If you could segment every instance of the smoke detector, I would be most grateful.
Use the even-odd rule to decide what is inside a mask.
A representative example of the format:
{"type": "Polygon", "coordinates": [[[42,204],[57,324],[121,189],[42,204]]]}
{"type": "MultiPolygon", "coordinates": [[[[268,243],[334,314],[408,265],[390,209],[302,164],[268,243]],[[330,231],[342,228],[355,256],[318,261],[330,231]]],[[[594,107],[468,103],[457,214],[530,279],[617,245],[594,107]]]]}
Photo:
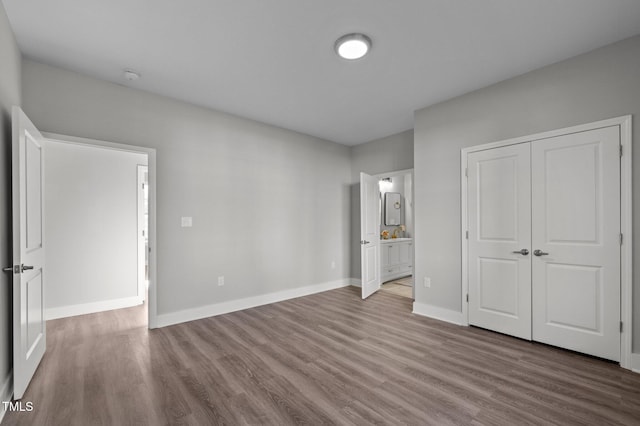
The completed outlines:
{"type": "Polygon", "coordinates": [[[134,81],[139,79],[140,78],[140,74],[130,69],[125,69],[123,74],[125,79],[129,81],[134,81]]]}

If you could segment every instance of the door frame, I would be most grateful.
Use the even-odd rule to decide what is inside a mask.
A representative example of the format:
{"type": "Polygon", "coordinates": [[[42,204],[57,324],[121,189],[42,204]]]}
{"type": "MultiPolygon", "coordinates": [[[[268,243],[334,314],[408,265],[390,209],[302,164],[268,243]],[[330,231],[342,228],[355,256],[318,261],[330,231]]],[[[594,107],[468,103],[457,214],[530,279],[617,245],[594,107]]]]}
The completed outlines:
{"type": "Polygon", "coordinates": [[[621,335],[620,367],[627,369],[632,369],[632,346],[633,326],[632,317],[633,313],[632,284],[633,261],[632,252],[633,241],[632,214],[632,115],[626,115],[595,122],[509,139],[469,147],[461,149],[460,177],[461,187],[461,231],[462,285],[461,300],[463,325],[468,326],[468,292],[469,288],[468,273],[468,225],[469,221],[467,199],[468,194],[467,181],[467,158],[469,153],[523,143],[612,126],[619,126],[622,147],[620,169],[621,211],[621,231],[623,238],[621,246],[621,281],[620,320],[623,324],[621,335]]]}
{"type": "Polygon", "coordinates": [[[55,141],[80,145],[106,148],[115,150],[142,154],[146,154],[148,159],[148,172],[149,198],[148,202],[149,214],[149,221],[148,225],[149,235],[149,278],[148,301],[148,329],[157,328],[157,291],[156,282],[157,278],[156,269],[157,264],[156,259],[157,248],[156,243],[156,196],[157,192],[156,181],[156,150],[152,148],[111,142],[46,132],[42,132],[44,138],[55,141]]]}
{"type": "Polygon", "coordinates": [[[412,297],[415,302],[415,291],[416,287],[415,270],[415,230],[416,226],[415,209],[415,181],[414,168],[410,169],[405,169],[383,173],[379,173],[371,176],[381,179],[388,177],[398,177],[410,174],[411,176],[411,211],[413,223],[412,237],[413,241],[411,257],[412,267],[412,297]]]}
{"type": "Polygon", "coordinates": [[[146,301],[145,259],[149,253],[145,253],[145,248],[146,244],[141,240],[141,235],[144,230],[144,209],[145,205],[144,200],[144,185],[147,184],[144,177],[145,172],[148,176],[148,165],[138,164],[136,168],[137,180],[136,179],[137,213],[137,250],[138,256],[137,260],[138,274],[138,296],[142,301],[146,301]]]}

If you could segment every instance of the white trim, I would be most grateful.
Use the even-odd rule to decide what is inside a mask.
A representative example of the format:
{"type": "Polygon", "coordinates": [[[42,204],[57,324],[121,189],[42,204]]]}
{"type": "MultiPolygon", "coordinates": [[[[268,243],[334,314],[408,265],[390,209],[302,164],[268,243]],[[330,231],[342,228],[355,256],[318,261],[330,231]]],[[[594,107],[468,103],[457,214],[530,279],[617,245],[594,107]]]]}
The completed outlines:
{"type": "Polygon", "coordinates": [[[469,228],[468,223],[468,208],[467,204],[468,196],[468,165],[467,154],[463,148],[461,155],[461,178],[460,182],[461,186],[461,259],[462,270],[461,281],[462,300],[461,303],[463,319],[461,325],[469,326],[468,317],[468,293],[469,289],[468,276],[468,241],[467,237],[469,228]]]}
{"type": "Polygon", "coordinates": [[[145,259],[148,255],[145,251],[146,245],[141,238],[144,228],[143,224],[144,224],[144,192],[143,185],[146,184],[143,174],[148,173],[148,165],[138,164],[136,168],[136,223],[137,235],[136,239],[137,243],[136,251],[137,255],[137,286],[138,292],[137,294],[143,301],[145,297],[147,289],[147,283],[145,271],[145,259]],[[142,258],[140,255],[142,252],[142,258]]]}
{"type": "Polygon", "coordinates": [[[392,171],[384,173],[379,173],[371,176],[378,178],[393,177],[403,176],[407,174],[411,174],[413,178],[414,170],[412,167],[411,169],[405,169],[397,171],[392,171]]]}
{"type": "Polygon", "coordinates": [[[361,279],[353,278],[351,278],[350,281],[350,285],[353,286],[357,287],[361,287],[361,279]]]}
{"type": "MultiPolygon", "coordinates": [[[[621,217],[621,232],[623,236],[623,243],[621,249],[621,303],[620,310],[621,320],[624,324],[621,339],[620,366],[629,369],[633,368],[632,362],[633,352],[632,340],[633,332],[633,295],[632,291],[633,285],[633,251],[632,178],[632,116],[621,117],[620,130],[621,143],[623,155],[621,159],[620,180],[621,185],[620,189],[621,203],[620,209],[621,217]]],[[[640,365],[636,365],[639,370],[640,365]]]]}
{"type": "Polygon", "coordinates": [[[45,309],[45,316],[46,320],[50,320],[88,314],[136,306],[142,304],[144,299],[138,295],[133,297],[123,298],[82,304],[70,305],[45,309]]]}
{"type": "Polygon", "coordinates": [[[349,286],[351,282],[350,278],[297,288],[240,299],[194,308],[163,314],[157,315],[157,323],[158,327],[163,327],[186,322],[233,312],[287,300],[326,291],[349,286]]]}
{"type": "MultiPolygon", "coordinates": [[[[0,401],[2,402],[7,401],[11,401],[13,396],[13,370],[10,370],[2,385],[0,389],[0,401]]],[[[4,408],[4,403],[3,406],[0,410],[0,424],[3,419],[6,412],[4,408]]]]}
{"type": "Polygon", "coordinates": [[[462,312],[455,311],[440,307],[418,302],[413,302],[413,309],[412,313],[415,314],[431,318],[459,325],[466,325],[462,312]]]}
{"type": "Polygon", "coordinates": [[[494,142],[463,148],[461,151],[466,154],[473,152],[487,150],[495,148],[523,143],[560,136],[587,131],[614,126],[620,126],[625,127],[627,121],[631,121],[632,115],[626,115],[618,117],[580,125],[557,129],[549,131],[494,142]]]}
{"type": "Polygon", "coordinates": [[[42,132],[43,136],[48,139],[51,139],[57,142],[91,146],[136,153],[148,154],[148,164],[149,206],[149,264],[148,313],[148,328],[152,329],[158,327],[157,322],[157,280],[156,267],[157,263],[156,226],[156,167],[157,163],[156,158],[156,150],[152,148],[108,142],[99,140],[42,132]]]}
{"type": "Polygon", "coordinates": [[[631,370],[636,373],[640,373],[640,354],[636,353],[632,353],[634,354],[631,354],[631,370]]]}
{"type": "Polygon", "coordinates": [[[560,136],[570,134],[614,126],[620,126],[620,138],[623,149],[623,155],[621,161],[620,179],[621,187],[621,231],[624,236],[623,244],[621,250],[621,294],[620,317],[624,324],[623,330],[621,334],[621,349],[620,364],[622,368],[631,369],[636,361],[639,354],[632,354],[633,318],[633,302],[632,287],[633,265],[632,248],[633,244],[632,221],[632,115],[628,115],[595,122],[496,142],[461,149],[461,236],[462,258],[462,304],[464,316],[464,324],[468,326],[468,304],[466,297],[468,290],[468,242],[465,233],[468,228],[467,183],[465,172],[467,165],[467,157],[469,153],[560,136]]]}

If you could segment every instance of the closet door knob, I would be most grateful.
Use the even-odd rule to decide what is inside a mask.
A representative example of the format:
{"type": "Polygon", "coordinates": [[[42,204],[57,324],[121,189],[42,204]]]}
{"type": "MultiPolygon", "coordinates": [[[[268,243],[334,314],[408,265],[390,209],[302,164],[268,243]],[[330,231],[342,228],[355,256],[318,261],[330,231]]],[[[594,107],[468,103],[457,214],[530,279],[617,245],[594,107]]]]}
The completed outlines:
{"type": "Polygon", "coordinates": [[[518,251],[513,251],[512,253],[516,254],[520,254],[525,256],[529,254],[529,250],[525,248],[522,249],[518,251]]]}
{"type": "Polygon", "coordinates": [[[544,256],[550,254],[541,250],[537,249],[532,253],[536,256],[544,256]]]}

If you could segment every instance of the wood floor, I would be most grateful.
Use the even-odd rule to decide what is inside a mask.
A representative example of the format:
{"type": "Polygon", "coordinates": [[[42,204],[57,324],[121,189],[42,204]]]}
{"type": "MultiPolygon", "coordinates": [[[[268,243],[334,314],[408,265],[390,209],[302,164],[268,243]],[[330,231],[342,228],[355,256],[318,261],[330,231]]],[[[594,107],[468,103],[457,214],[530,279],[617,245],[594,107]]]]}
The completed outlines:
{"type": "Polygon", "coordinates": [[[385,292],[389,292],[399,296],[409,298],[413,300],[413,288],[404,284],[399,283],[396,281],[392,281],[381,284],[380,291],[385,292]]]}
{"type": "Polygon", "coordinates": [[[262,307],[150,331],[145,328],[145,308],[133,308],[48,322],[48,350],[22,402],[32,401],[33,412],[7,412],[4,425],[55,425],[270,424],[277,425],[300,424],[522,425],[531,424],[585,425],[640,424],[640,374],[629,372],[612,363],[474,328],[461,327],[410,314],[412,300],[381,291],[362,302],[358,288],[344,288],[262,307]]]}

